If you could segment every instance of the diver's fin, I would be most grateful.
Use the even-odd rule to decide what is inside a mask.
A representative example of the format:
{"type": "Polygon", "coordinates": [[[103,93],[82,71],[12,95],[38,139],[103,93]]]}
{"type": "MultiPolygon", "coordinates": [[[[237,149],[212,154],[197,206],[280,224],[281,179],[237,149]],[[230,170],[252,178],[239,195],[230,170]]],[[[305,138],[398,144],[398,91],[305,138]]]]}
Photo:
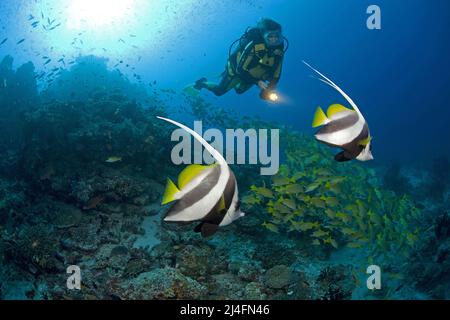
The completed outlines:
{"type": "Polygon", "coordinates": [[[208,237],[212,235],[218,230],[219,226],[215,224],[205,223],[207,222],[202,222],[194,228],[194,231],[198,233],[201,233],[203,237],[208,237]]]}
{"type": "Polygon", "coordinates": [[[354,110],[352,110],[340,104],[332,104],[327,110],[327,117],[331,119],[333,115],[343,112],[354,112],[354,110]]]}
{"type": "Polygon", "coordinates": [[[176,200],[174,195],[180,191],[174,183],[169,179],[167,179],[166,189],[165,189],[162,202],[162,205],[169,203],[175,200],[176,200]]]}
{"type": "Polygon", "coordinates": [[[373,138],[369,135],[368,137],[359,141],[358,145],[364,147],[366,147],[372,139],[373,138]]]}
{"type": "Polygon", "coordinates": [[[191,84],[183,88],[183,92],[187,95],[194,97],[197,97],[199,95],[199,91],[196,89],[194,87],[195,84],[191,84]]]}
{"type": "Polygon", "coordinates": [[[352,160],[352,158],[348,152],[344,151],[341,152],[335,155],[334,159],[339,162],[344,162],[352,160]]]}
{"type": "Polygon", "coordinates": [[[178,179],[178,185],[179,189],[183,189],[189,182],[203,171],[206,169],[211,167],[212,166],[207,166],[195,164],[192,164],[188,166],[179,174],[178,179]]]}
{"type": "Polygon", "coordinates": [[[324,125],[330,122],[330,120],[329,120],[324,112],[321,107],[318,107],[315,113],[312,125],[313,128],[316,127],[324,125]]]}

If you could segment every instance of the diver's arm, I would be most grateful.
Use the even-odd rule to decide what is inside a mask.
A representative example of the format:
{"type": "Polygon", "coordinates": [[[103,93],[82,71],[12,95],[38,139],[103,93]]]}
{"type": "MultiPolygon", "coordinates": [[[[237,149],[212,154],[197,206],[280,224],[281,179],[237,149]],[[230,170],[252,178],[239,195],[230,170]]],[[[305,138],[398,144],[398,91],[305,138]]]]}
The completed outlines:
{"type": "Polygon", "coordinates": [[[279,78],[273,78],[269,83],[267,87],[267,90],[275,90],[277,87],[278,81],[279,83],[279,78]]]}
{"type": "Polygon", "coordinates": [[[264,81],[263,80],[259,80],[257,83],[257,84],[261,90],[267,90],[269,89],[269,85],[264,81]]]}
{"type": "Polygon", "coordinates": [[[253,49],[254,45],[253,41],[250,41],[245,47],[237,63],[236,70],[237,74],[242,76],[247,74],[247,70],[246,69],[253,59],[253,49]]]}
{"type": "Polygon", "coordinates": [[[280,59],[276,68],[273,74],[272,78],[269,82],[268,89],[270,90],[275,90],[280,79],[282,70],[283,58],[280,58],[280,59]]]}

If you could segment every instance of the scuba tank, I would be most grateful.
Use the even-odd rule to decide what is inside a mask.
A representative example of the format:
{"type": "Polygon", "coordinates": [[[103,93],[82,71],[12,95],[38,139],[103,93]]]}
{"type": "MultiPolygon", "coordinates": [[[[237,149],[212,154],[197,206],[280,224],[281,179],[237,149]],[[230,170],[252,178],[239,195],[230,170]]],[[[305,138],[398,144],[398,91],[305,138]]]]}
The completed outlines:
{"type": "MultiPolygon", "coordinates": [[[[263,37],[262,37],[260,29],[256,27],[248,27],[243,35],[239,38],[233,42],[231,44],[229,48],[229,53],[228,57],[230,60],[232,53],[232,51],[236,44],[239,43],[238,50],[242,50],[247,46],[250,41],[264,41],[263,37]]],[[[287,38],[283,36],[283,53],[286,53],[289,47],[289,42],[287,38]]]]}
{"type": "Polygon", "coordinates": [[[262,40],[262,37],[260,32],[258,28],[254,27],[248,27],[243,35],[232,43],[229,48],[229,58],[230,56],[234,46],[238,43],[239,43],[238,49],[243,50],[247,45],[250,41],[257,40],[262,40]]]}

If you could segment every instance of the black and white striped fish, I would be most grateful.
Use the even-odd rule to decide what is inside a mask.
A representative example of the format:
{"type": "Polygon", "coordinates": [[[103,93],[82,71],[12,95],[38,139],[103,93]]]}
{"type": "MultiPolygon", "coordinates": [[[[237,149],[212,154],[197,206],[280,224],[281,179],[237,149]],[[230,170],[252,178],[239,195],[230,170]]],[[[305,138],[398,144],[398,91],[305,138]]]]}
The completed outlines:
{"type": "Polygon", "coordinates": [[[313,127],[323,126],[315,135],[316,139],[330,146],[342,148],[343,151],[335,155],[335,160],[340,162],[347,161],[354,159],[362,161],[366,161],[373,160],[373,156],[371,150],[371,141],[372,139],[367,122],[357,106],[351,98],[340,88],[332,81],[307,63],[303,62],[320,76],[319,80],[330,86],[339,92],[347,101],[351,105],[353,109],[349,109],[339,104],[331,105],[328,109],[326,114],[319,106],[316,112],[313,121],[313,127]]]}
{"type": "Polygon", "coordinates": [[[161,117],[156,117],[173,124],[183,129],[189,133],[204,146],[207,151],[214,157],[217,162],[212,165],[206,166],[194,164],[190,165],[183,170],[178,177],[178,186],[168,178],[167,186],[163,198],[162,204],[164,204],[176,201],[167,214],[163,221],[173,222],[186,223],[197,221],[201,221],[201,223],[195,227],[194,231],[199,232],[205,237],[210,236],[216,232],[219,227],[228,225],[237,219],[246,215],[240,209],[240,204],[238,194],[238,188],[236,179],[222,155],[202,138],[200,135],[191,129],[175,121],[161,117]]]}

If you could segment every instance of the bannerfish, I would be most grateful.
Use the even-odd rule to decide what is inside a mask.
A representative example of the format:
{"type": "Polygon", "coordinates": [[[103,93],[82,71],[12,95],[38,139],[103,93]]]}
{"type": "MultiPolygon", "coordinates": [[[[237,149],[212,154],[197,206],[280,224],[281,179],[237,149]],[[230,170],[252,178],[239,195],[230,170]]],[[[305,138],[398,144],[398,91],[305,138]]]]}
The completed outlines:
{"type": "Polygon", "coordinates": [[[122,157],[115,156],[111,156],[113,157],[110,157],[106,160],[104,161],[108,163],[113,163],[117,162],[122,161],[122,157]]]}
{"type": "Polygon", "coordinates": [[[204,237],[212,236],[219,228],[230,224],[237,219],[246,215],[240,209],[240,203],[238,195],[238,188],[236,179],[222,155],[202,138],[200,135],[191,129],[175,121],[161,117],[156,117],[162,120],[169,122],[183,129],[189,133],[204,146],[207,151],[214,157],[216,163],[208,166],[193,164],[188,166],[182,171],[178,177],[178,185],[168,179],[166,188],[163,197],[162,204],[166,204],[175,201],[163,220],[169,222],[188,223],[199,221],[201,222],[193,229],[204,237]]]}
{"type": "Polygon", "coordinates": [[[368,161],[374,159],[371,150],[372,146],[371,143],[372,139],[367,122],[357,106],[354,102],[344,91],[328,78],[308,64],[309,63],[303,62],[320,76],[319,80],[330,86],[339,92],[347,101],[351,105],[353,109],[346,108],[345,106],[338,104],[334,104],[329,107],[326,114],[319,106],[317,109],[314,118],[312,126],[317,127],[322,126],[315,135],[315,139],[332,147],[337,147],[344,150],[335,155],[335,160],[339,162],[348,161],[354,159],[361,161],[368,161]]]}

